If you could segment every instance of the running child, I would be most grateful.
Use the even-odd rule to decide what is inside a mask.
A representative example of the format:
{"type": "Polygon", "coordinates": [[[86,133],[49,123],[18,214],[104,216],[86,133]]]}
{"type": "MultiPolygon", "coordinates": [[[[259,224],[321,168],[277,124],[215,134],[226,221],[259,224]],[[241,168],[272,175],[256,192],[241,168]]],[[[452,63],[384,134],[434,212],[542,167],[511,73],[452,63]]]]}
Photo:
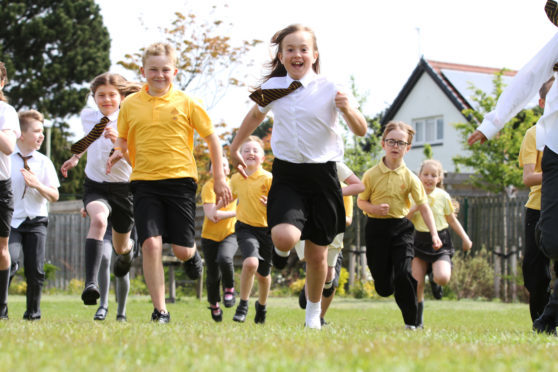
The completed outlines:
{"type": "Polygon", "coordinates": [[[9,239],[9,246],[11,261],[10,280],[14,277],[19,267],[19,259],[22,252],[24,269],[27,286],[26,291],[26,309],[23,315],[23,320],[41,320],[41,312],[40,305],[42,288],[45,278],[44,266],[48,219],[48,210],[47,203],[57,201],[59,197],[58,188],[60,184],[53,164],[50,159],[38,151],[44,140],[43,128],[44,116],[36,110],[28,110],[19,113],[21,135],[18,139],[15,150],[11,157],[11,175],[14,200],[14,208],[9,239]]]}
{"type": "Polygon", "coordinates": [[[120,161],[114,166],[110,174],[105,173],[105,165],[113,149],[117,136],[116,128],[120,105],[130,85],[121,75],[107,72],[96,77],[90,84],[90,90],[98,109],[84,109],[81,113],[81,120],[86,136],[74,144],[71,149],[73,155],[61,167],[62,176],[67,177],[68,171],[75,167],[83,155],[87,152],[87,160],[85,171],[83,205],[90,218],[90,224],[85,243],[85,287],[81,296],[84,305],[96,305],[100,292],[97,280],[103,252],[103,239],[110,219],[113,231],[112,236],[114,250],[118,255],[114,267],[115,276],[123,277],[128,272],[132,262],[134,241],[129,238],[134,223],[132,200],[129,181],[131,167],[126,161],[120,161]]]}
{"type": "Polygon", "coordinates": [[[115,162],[125,157],[129,160],[132,167],[131,186],[134,197],[134,212],[139,242],[142,247],[144,276],[154,307],[151,320],[160,323],[169,323],[170,317],[165,302],[165,287],[162,260],[163,242],[171,244],[175,256],[185,262],[186,271],[191,278],[199,277],[203,265],[195,244],[195,198],[198,174],[193,154],[195,130],[207,143],[213,168],[214,188],[217,202],[227,206],[231,200],[231,194],[223,172],[221,147],[209,116],[196,100],[174,87],[172,83],[178,71],[175,49],[167,43],[155,43],[145,49],[140,70],[147,82],[138,93],[130,96],[123,102],[118,118],[118,136],[114,153],[107,163],[107,172],[112,172],[115,162]]]}
{"type": "MultiPolygon", "coordinates": [[[[221,281],[223,286],[224,294],[223,298],[225,307],[229,308],[235,305],[235,284],[233,259],[238,247],[235,231],[236,215],[236,202],[232,202],[223,207],[217,205],[216,196],[213,188],[214,182],[211,178],[202,187],[201,195],[204,212],[204,221],[201,236],[201,243],[207,268],[206,275],[206,286],[212,319],[217,322],[222,321],[223,312],[219,305],[221,298],[220,293],[221,281]]],[[[230,172],[228,159],[223,157],[223,170],[226,177],[230,172]]],[[[230,186],[230,179],[226,181],[230,186]]]]}
{"type": "Polygon", "coordinates": [[[463,250],[468,251],[472,246],[472,242],[456,217],[453,203],[450,196],[443,188],[443,171],[441,163],[436,160],[429,159],[422,163],[419,173],[419,177],[427,194],[428,204],[432,212],[438,235],[442,243],[442,247],[438,249],[433,248],[431,235],[428,227],[422,217],[421,213],[417,213],[417,207],[413,206],[407,216],[413,223],[415,229],[414,242],[415,256],[412,262],[412,273],[417,282],[417,297],[418,303],[417,322],[416,326],[422,328],[423,324],[424,294],[425,276],[428,270],[432,270],[433,281],[440,286],[446,285],[450,281],[452,264],[451,259],[454,253],[454,249],[448,227],[452,228],[461,238],[463,250]]]}
{"type": "Polygon", "coordinates": [[[249,96],[258,104],[254,105],[245,118],[231,146],[232,163],[238,166],[239,172],[244,175],[246,166],[239,151],[241,145],[262,121],[271,110],[274,115],[274,123],[271,139],[271,146],[275,158],[272,169],[273,179],[268,201],[268,220],[274,245],[273,256],[274,266],[280,269],[285,266],[288,253],[300,239],[306,240],[305,255],[307,263],[307,282],[308,304],[306,311],[306,327],[320,329],[321,296],[327,272],[327,247],[338,233],[345,230],[345,216],[341,190],[337,175],[335,162],[343,160],[343,142],[337,113],[342,114],[350,130],[361,137],[366,133],[367,124],[353,97],[345,92],[341,92],[337,85],[319,74],[320,68],[318,49],[315,34],[310,28],[300,25],[291,25],[276,33],[270,41],[276,49],[275,57],[269,64],[270,72],[264,76],[262,85],[249,96]]]}
{"type": "Polygon", "coordinates": [[[233,320],[237,322],[245,322],[248,310],[248,302],[255,276],[258,282],[258,299],[255,304],[256,313],[254,321],[261,324],[265,323],[267,310],[266,305],[271,283],[271,261],[273,246],[267,220],[267,212],[266,208],[269,190],[271,186],[272,174],[262,168],[264,157],[263,141],[255,136],[250,136],[241,147],[241,152],[245,166],[246,179],[239,173],[234,174],[231,179],[231,189],[234,197],[238,198],[237,215],[237,220],[235,228],[239,247],[242,254],[243,260],[240,282],[240,299],[233,320]]]}
{"type": "Polygon", "coordinates": [[[401,121],[386,124],[382,137],[382,144],[385,154],[380,163],[365,172],[362,180],[365,186],[365,191],[358,195],[357,205],[368,216],[365,232],[367,262],[374,280],[375,289],[380,296],[385,297],[394,294],[396,302],[402,313],[406,329],[415,330],[417,325],[417,281],[412,277],[411,262],[414,256],[414,226],[406,217],[411,206],[411,197],[415,202],[430,232],[432,247],[437,250],[442,246],[422,183],[415,174],[406,167],[403,157],[410,150],[414,132],[413,128],[401,121]]]}
{"type": "Polygon", "coordinates": [[[0,62],[0,320],[4,319],[8,319],[8,310],[7,303],[9,282],[11,261],[9,252],[8,239],[10,231],[10,225],[14,209],[14,204],[11,180],[11,165],[10,156],[13,152],[16,144],[16,140],[20,135],[20,129],[18,116],[14,108],[7,103],[7,99],[3,93],[3,89],[8,80],[7,71],[3,62],[0,62]]]}

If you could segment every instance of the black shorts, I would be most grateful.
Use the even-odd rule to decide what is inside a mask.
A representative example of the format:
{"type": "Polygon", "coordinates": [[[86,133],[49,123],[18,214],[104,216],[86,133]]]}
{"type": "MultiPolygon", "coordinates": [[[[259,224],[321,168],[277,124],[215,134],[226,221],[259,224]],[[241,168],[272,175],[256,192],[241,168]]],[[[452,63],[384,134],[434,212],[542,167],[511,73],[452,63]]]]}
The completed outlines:
{"type": "Polygon", "coordinates": [[[330,244],[338,233],[345,232],[345,212],[340,184],[337,175],[337,171],[335,162],[312,164],[307,163],[297,164],[288,162],[275,158],[272,169],[273,179],[269,193],[267,206],[268,224],[270,228],[282,223],[287,223],[295,226],[302,232],[301,240],[309,240],[318,245],[326,246],[330,244]]]}
{"type": "Polygon", "coordinates": [[[414,239],[415,251],[415,256],[428,263],[433,263],[440,259],[443,259],[451,263],[451,258],[454,253],[454,249],[449,231],[447,228],[438,232],[438,236],[442,242],[442,247],[437,251],[432,248],[432,238],[429,232],[423,232],[415,231],[414,239]]]}
{"type": "Polygon", "coordinates": [[[162,236],[163,242],[188,247],[195,247],[195,213],[196,209],[195,200],[197,185],[193,178],[180,178],[149,181],[131,181],[134,207],[134,214],[140,245],[148,238],[162,236]]]}
{"type": "Polygon", "coordinates": [[[257,271],[260,275],[265,276],[269,275],[271,270],[271,264],[273,245],[269,228],[267,227],[256,227],[237,221],[235,225],[235,230],[239,248],[243,258],[255,257],[258,259],[259,263],[257,271]]]}
{"type": "Polygon", "coordinates": [[[14,210],[14,206],[13,195],[11,184],[11,178],[6,180],[1,180],[0,183],[0,237],[8,237],[10,232],[10,226],[14,210]]]}
{"type": "Polygon", "coordinates": [[[131,231],[134,223],[133,214],[133,205],[132,196],[129,183],[123,182],[114,183],[110,182],[104,182],[100,183],[85,177],[84,184],[84,190],[83,203],[85,208],[90,203],[94,201],[99,201],[106,205],[109,210],[109,216],[110,222],[115,231],[119,233],[127,233],[131,231]]]}

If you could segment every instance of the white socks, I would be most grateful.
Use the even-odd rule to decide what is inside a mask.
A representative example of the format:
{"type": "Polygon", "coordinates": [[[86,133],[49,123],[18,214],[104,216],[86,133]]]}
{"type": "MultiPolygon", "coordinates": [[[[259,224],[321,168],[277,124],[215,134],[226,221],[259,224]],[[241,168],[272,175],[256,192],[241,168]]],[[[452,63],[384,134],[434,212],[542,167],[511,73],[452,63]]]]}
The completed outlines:
{"type": "Polygon", "coordinates": [[[290,253],[290,251],[285,252],[277,249],[278,248],[274,247],[275,252],[278,256],[283,257],[288,257],[290,253]]]}
{"type": "Polygon", "coordinates": [[[320,315],[321,311],[321,301],[314,303],[309,300],[308,299],[306,309],[306,327],[312,329],[321,329],[320,315]]]}

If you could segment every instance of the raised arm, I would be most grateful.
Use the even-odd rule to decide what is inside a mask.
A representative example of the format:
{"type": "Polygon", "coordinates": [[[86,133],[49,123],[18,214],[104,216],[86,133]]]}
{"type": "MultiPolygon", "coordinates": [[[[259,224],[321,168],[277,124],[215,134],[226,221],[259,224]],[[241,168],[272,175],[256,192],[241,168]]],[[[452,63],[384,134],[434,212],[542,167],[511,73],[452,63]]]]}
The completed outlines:
{"type": "Polygon", "coordinates": [[[222,150],[217,135],[213,133],[204,138],[208,146],[212,167],[214,183],[214,189],[218,205],[220,201],[224,205],[228,205],[232,200],[232,194],[230,189],[226,182],[226,177],[223,170],[222,157],[222,150]]]}
{"type": "Polygon", "coordinates": [[[463,244],[463,250],[466,251],[470,250],[473,244],[469,237],[456,217],[454,213],[449,214],[451,215],[446,215],[445,217],[448,223],[453,230],[459,235],[462,240],[463,244]]]}
{"type": "Polygon", "coordinates": [[[336,106],[341,112],[350,130],[355,134],[359,136],[365,136],[367,128],[367,123],[364,117],[360,111],[350,105],[347,95],[341,92],[337,92],[335,99],[336,106]]]}
{"type": "Polygon", "coordinates": [[[266,114],[260,111],[257,105],[254,105],[245,117],[230,147],[230,153],[231,163],[239,172],[244,178],[247,178],[245,171],[246,166],[239,151],[242,144],[253,132],[261,123],[265,118],[266,114]]]}

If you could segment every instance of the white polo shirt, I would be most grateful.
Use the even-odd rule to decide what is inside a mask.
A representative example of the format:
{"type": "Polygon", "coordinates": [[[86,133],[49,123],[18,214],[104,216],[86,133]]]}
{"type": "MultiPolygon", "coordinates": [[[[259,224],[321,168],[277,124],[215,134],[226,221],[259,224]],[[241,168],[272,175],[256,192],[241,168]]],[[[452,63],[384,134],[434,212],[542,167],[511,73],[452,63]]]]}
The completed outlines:
{"type": "MultiPolygon", "coordinates": [[[[272,111],[274,116],[271,140],[271,145],[274,156],[282,160],[294,163],[324,163],[330,161],[343,161],[344,146],[341,132],[342,128],[338,122],[338,111],[335,105],[335,95],[341,90],[348,95],[351,103],[354,107],[358,106],[352,94],[322,76],[316,74],[311,70],[300,80],[302,86],[288,95],[272,102],[265,107],[258,107],[263,114],[272,111]]],[[[273,77],[262,84],[261,89],[270,89],[287,88],[294,80],[287,74],[283,77],[273,77]]]]}
{"type": "MultiPolygon", "coordinates": [[[[106,163],[112,150],[114,145],[111,140],[102,135],[92,143],[87,149],[87,161],[85,169],[85,173],[88,178],[96,182],[129,182],[130,175],[132,171],[131,166],[123,159],[117,162],[111,169],[111,173],[106,175],[106,163]]],[[[96,124],[100,122],[104,115],[99,110],[86,108],[81,113],[81,118],[84,134],[85,135],[91,131],[96,124]]],[[[111,127],[117,130],[117,120],[119,112],[117,111],[108,117],[110,120],[106,127],[111,127]]]]}
{"type": "MultiPolygon", "coordinates": [[[[20,151],[16,144],[15,152],[10,156],[11,162],[11,178],[14,201],[14,211],[11,223],[12,228],[16,228],[28,217],[32,219],[38,216],[48,216],[47,201],[36,189],[26,186],[21,170],[24,166],[23,160],[18,154],[20,151]]],[[[33,156],[27,162],[31,170],[36,176],[40,182],[47,186],[58,188],[60,185],[55,168],[50,159],[38,151],[34,151],[28,155],[33,156]]]]}
{"type": "MultiPolygon", "coordinates": [[[[12,130],[16,134],[16,138],[19,138],[21,134],[20,129],[19,123],[19,119],[17,113],[14,108],[10,105],[3,101],[0,101],[0,131],[7,130],[12,130]]],[[[6,180],[10,177],[11,167],[10,159],[10,155],[7,155],[0,151],[0,180],[6,180]]]]}

